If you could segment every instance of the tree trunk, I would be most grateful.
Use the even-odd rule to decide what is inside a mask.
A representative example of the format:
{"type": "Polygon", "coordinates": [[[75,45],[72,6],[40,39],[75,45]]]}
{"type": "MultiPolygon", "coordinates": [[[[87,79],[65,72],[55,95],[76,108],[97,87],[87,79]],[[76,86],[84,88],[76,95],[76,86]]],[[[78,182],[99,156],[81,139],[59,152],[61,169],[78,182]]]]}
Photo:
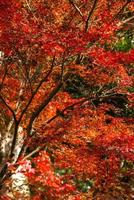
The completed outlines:
{"type": "Polygon", "coordinates": [[[21,172],[20,173],[18,169],[16,172],[16,173],[11,176],[11,182],[12,180],[11,189],[13,198],[11,199],[16,200],[16,199],[19,200],[30,200],[30,191],[28,183],[28,180],[26,176],[21,172]]]}
{"type": "Polygon", "coordinates": [[[6,177],[6,176],[8,172],[8,165],[13,164],[15,164],[19,156],[19,154],[24,143],[24,134],[23,129],[20,125],[18,128],[16,141],[14,150],[12,160],[8,160],[10,155],[12,142],[13,138],[14,130],[14,122],[12,121],[11,120],[6,130],[2,133],[1,140],[1,147],[0,151],[1,155],[0,170],[0,182],[1,186],[0,191],[0,196],[5,195],[9,196],[12,200],[30,200],[30,191],[27,178],[21,171],[22,167],[20,166],[18,167],[14,173],[15,174],[9,175],[11,177],[6,177]],[[8,180],[8,183],[5,182],[4,179],[8,180]]]}
{"type": "Polygon", "coordinates": [[[19,166],[15,173],[10,176],[12,177],[9,177],[9,183],[3,183],[3,184],[0,190],[0,196],[6,196],[11,198],[11,200],[30,200],[30,191],[27,177],[21,172],[19,172],[19,166]]]}

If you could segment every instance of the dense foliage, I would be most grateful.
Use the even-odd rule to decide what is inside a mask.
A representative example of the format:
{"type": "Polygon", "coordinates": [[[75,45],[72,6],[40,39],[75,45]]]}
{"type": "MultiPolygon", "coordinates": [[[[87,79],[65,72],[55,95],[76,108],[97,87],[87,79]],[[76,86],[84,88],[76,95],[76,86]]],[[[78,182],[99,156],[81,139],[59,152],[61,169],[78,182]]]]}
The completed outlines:
{"type": "Polygon", "coordinates": [[[51,200],[112,200],[116,199],[121,200],[126,199],[130,200],[134,198],[134,131],[133,123],[134,111],[134,88],[133,84],[134,64],[134,50],[133,21],[134,3],[130,0],[89,0],[52,0],[49,1],[45,0],[0,0],[0,118],[0,198],[4,200],[8,199],[51,200]],[[30,193],[18,186],[14,187],[14,182],[13,177],[18,173],[23,174],[30,193]]]}

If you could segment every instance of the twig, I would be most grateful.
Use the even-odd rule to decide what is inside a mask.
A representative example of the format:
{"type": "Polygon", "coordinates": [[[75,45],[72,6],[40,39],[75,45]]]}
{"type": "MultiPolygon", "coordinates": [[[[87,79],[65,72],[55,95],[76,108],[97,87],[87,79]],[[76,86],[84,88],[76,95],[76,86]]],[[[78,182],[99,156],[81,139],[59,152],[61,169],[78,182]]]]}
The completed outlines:
{"type": "Polygon", "coordinates": [[[89,13],[88,17],[86,21],[85,29],[85,33],[88,29],[89,25],[89,21],[96,7],[98,0],[94,0],[94,1],[91,11],[89,13]]]}
{"type": "Polygon", "coordinates": [[[52,63],[50,69],[46,75],[39,83],[37,87],[34,91],[26,106],[23,110],[18,120],[19,124],[23,116],[27,110],[31,103],[33,99],[42,85],[48,78],[52,71],[54,66],[55,58],[55,56],[52,61],[52,63]]]}
{"type": "Polygon", "coordinates": [[[15,123],[17,123],[17,121],[15,113],[12,108],[8,105],[4,98],[0,95],[0,98],[6,107],[9,109],[13,116],[15,123]]]}
{"type": "Polygon", "coordinates": [[[65,111],[71,109],[75,106],[79,104],[83,103],[89,99],[84,99],[78,102],[73,103],[73,104],[68,106],[62,110],[60,111],[61,112],[56,114],[56,115],[49,119],[46,123],[46,125],[50,123],[55,119],[60,116],[60,113],[65,114],[64,113],[65,111]]]}
{"type": "Polygon", "coordinates": [[[133,19],[134,19],[134,16],[131,17],[119,23],[119,26],[121,26],[127,23],[133,19]]]}
{"type": "Polygon", "coordinates": [[[112,21],[113,21],[122,13],[125,8],[130,2],[129,0],[128,0],[118,12],[114,17],[112,21]]]}
{"type": "Polygon", "coordinates": [[[35,16],[32,10],[28,1],[29,0],[25,0],[26,3],[29,10],[32,14],[36,21],[38,21],[37,17],[35,16]]]}
{"type": "Polygon", "coordinates": [[[82,18],[83,20],[83,15],[79,8],[78,7],[73,1],[74,0],[69,0],[69,1],[73,6],[82,18]]]}
{"type": "Polygon", "coordinates": [[[44,148],[45,145],[38,147],[27,155],[21,160],[23,161],[27,159],[33,155],[38,152],[43,148],[44,148]]]}
{"type": "Polygon", "coordinates": [[[38,107],[32,114],[31,119],[30,117],[30,121],[27,127],[27,132],[29,136],[32,126],[32,125],[34,121],[39,115],[42,111],[49,103],[58,92],[62,87],[65,80],[66,81],[68,79],[69,75],[68,73],[64,78],[64,80],[62,81],[60,80],[59,84],[52,90],[48,96],[38,107]]]}

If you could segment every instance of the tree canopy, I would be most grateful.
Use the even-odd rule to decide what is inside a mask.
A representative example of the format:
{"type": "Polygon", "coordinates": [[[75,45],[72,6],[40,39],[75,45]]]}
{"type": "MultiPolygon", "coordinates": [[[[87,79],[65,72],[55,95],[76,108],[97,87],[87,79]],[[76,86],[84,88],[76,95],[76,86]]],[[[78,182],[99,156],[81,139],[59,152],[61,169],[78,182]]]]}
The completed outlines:
{"type": "Polygon", "coordinates": [[[133,123],[134,107],[134,77],[134,38],[133,34],[134,28],[134,2],[130,0],[63,0],[37,0],[0,0],[0,115],[0,190],[1,200],[23,199],[32,200],[103,200],[126,199],[131,200],[134,196],[134,128],[133,123]],[[24,180],[22,185],[26,185],[28,189],[22,188],[19,174],[24,180]],[[18,187],[15,178],[20,183],[18,187]]]}

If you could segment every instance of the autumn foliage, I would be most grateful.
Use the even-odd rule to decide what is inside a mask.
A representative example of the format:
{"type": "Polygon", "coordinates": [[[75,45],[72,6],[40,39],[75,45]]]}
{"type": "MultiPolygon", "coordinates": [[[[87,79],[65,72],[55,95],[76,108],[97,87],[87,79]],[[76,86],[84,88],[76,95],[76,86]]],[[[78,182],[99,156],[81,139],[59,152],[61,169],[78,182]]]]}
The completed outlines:
{"type": "Polygon", "coordinates": [[[46,199],[51,200],[103,200],[126,199],[130,200],[134,198],[134,129],[133,125],[134,109],[133,83],[134,52],[133,21],[134,4],[133,1],[113,0],[110,1],[106,0],[61,0],[57,1],[35,0],[0,0],[0,114],[0,200],[17,199],[42,200],[46,199]],[[26,177],[28,186],[30,191],[30,196],[24,197],[21,192],[14,189],[12,176],[17,173],[21,173],[26,177]]]}

